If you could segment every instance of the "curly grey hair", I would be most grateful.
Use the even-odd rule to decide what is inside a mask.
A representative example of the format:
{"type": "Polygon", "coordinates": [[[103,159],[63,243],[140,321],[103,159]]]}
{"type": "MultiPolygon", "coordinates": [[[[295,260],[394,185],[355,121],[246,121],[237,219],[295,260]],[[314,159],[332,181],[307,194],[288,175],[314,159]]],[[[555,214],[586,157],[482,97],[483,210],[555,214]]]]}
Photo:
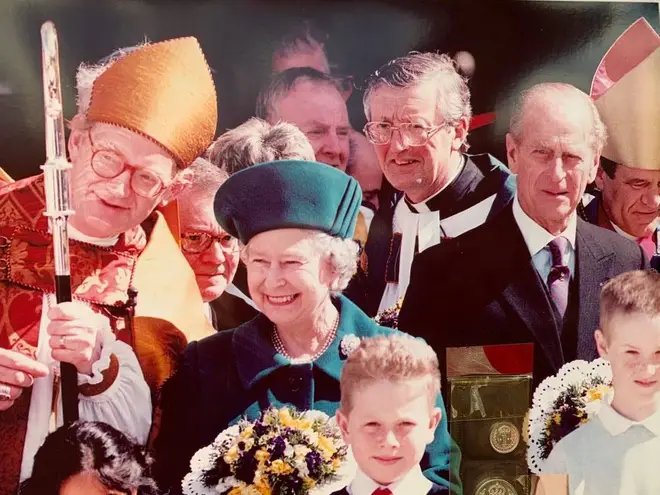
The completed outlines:
{"type": "MultiPolygon", "coordinates": [[[[367,119],[371,119],[370,104],[374,91],[384,85],[389,87],[400,88],[409,88],[428,81],[433,81],[437,88],[436,117],[452,126],[456,126],[462,119],[466,119],[468,129],[472,114],[470,99],[470,92],[466,78],[461,75],[454,60],[447,54],[411,52],[409,54],[389,61],[373,73],[367,80],[363,100],[364,111],[367,119]]],[[[464,141],[461,151],[466,151],[469,145],[464,141]]]]}
{"type": "Polygon", "coordinates": [[[208,158],[213,164],[231,174],[255,164],[279,160],[300,160],[315,161],[315,155],[312,146],[305,135],[293,124],[280,122],[272,125],[258,118],[252,118],[241,125],[222,134],[211,146],[208,151],[208,158]]]}

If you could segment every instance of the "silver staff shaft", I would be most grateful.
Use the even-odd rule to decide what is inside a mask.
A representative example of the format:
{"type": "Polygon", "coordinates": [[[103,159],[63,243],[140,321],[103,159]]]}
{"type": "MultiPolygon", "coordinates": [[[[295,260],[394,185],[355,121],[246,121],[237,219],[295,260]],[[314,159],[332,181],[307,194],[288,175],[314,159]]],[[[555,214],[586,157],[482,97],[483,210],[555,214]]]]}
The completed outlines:
{"type": "MultiPolygon", "coordinates": [[[[45,128],[46,138],[46,163],[41,167],[44,172],[46,207],[44,215],[48,217],[53,239],[54,264],[55,268],[55,290],[58,303],[67,302],[72,300],[69,259],[68,219],[73,213],[70,206],[70,191],[69,174],[71,165],[66,158],[65,135],[59,64],[59,55],[57,34],[53,23],[49,21],[42,25],[41,30],[45,128]]],[[[77,369],[71,363],[61,363],[60,367],[61,373],[62,399],[64,422],[68,424],[78,419],[77,369]]]]}

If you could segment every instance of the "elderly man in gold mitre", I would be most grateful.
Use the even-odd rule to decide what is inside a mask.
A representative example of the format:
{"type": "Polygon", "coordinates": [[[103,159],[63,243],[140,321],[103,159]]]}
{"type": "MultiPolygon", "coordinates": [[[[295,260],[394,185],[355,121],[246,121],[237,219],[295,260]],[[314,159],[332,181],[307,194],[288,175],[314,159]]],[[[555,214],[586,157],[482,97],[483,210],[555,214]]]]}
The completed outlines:
{"type": "Polygon", "coordinates": [[[660,271],[660,36],[643,17],[633,23],[615,42],[608,51],[599,65],[592,82],[591,95],[608,132],[608,141],[602,152],[601,161],[596,180],[597,190],[593,199],[585,197],[582,213],[587,220],[637,242],[650,259],[653,268],[660,271]]]}
{"type": "Polygon", "coordinates": [[[0,494],[14,493],[20,480],[31,474],[33,456],[50,430],[62,423],[58,363],[71,362],[78,370],[79,412],[81,419],[104,421],[145,443],[151,426],[153,401],[187,342],[214,333],[202,310],[202,301],[193,275],[159,207],[171,202],[188,181],[185,169],[213,142],[217,121],[216,91],[205,57],[196,39],[189,37],[121,50],[93,66],[82,65],[77,73],[78,113],[72,118],[68,149],[71,164],[71,201],[75,213],[69,220],[72,303],[55,303],[52,241],[45,213],[44,178],[40,175],[0,186],[0,439],[0,494]]]}

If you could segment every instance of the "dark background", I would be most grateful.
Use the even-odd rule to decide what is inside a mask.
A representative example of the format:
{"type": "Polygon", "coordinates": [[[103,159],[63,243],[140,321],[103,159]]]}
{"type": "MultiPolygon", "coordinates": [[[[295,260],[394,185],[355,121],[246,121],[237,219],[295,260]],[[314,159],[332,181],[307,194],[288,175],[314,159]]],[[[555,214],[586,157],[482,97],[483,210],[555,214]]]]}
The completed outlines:
{"type": "Polygon", "coordinates": [[[366,76],[384,62],[412,50],[434,50],[451,53],[466,50],[476,59],[476,71],[471,81],[474,114],[497,111],[498,121],[471,134],[472,151],[488,151],[505,160],[503,143],[512,101],[520,90],[542,81],[563,81],[588,92],[595,69],[610,45],[633,22],[643,15],[657,31],[659,26],[658,3],[552,2],[497,0],[317,1],[205,0],[0,0],[0,166],[16,179],[37,173],[44,158],[40,39],[40,23],[51,18],[58,28],[65,117],[70,118],[75,114],[74,76],[77,65],[84,61],[97,61],[117,48],[133,45],[147,38],[153,41],[192,34],[199,39],[214,73],[219,103],[218,134],[238,125],[253,114],[256,95],[270,71],[272,50],[282,35],[307,18],[328,33],[326,49],[337,72],[354,75],[357,88],[348,102],[352,125],[359,130],[365,124],[359,87],[366,76]]]}

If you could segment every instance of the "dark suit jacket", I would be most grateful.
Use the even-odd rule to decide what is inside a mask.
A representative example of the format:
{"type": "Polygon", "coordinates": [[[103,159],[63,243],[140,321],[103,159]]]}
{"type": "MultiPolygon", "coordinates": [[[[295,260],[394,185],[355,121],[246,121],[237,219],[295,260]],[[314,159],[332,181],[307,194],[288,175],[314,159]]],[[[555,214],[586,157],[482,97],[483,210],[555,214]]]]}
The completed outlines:
{"type": "MultiPolygon", "coordinates": [[[[383,205],[372,221],[369,232],[368,239],[361,257],[360,267],[344,294],[370,316],[376,316],[386,284],[388,265],[391,256],[397,257],[395,263],[398,268],[398,254],[392,243],[393,233],[392,226],[394,211],[397,202],[404,199],[401,193],[394,195],[392,205],[383,205]]],[[[515,178],[504,165],[488,153],[479,155],[466,155],[470,165],[478,172],[470,179],[461,181],[461,191],[443,191],[448,197],[437,196],[434,201],[443,199],[450,204],[451,209],[458,209],[453,214],[463,210],[494,194],[498,195],[489,212],[489,218],[500,212],[515,196],[515,178]]]]}
{"type": "Polygon", "coordinates": [[[621,273],[648,267],[648,260],[638,245],[616,234],[578,219],[576,239],[576,268],[571,281],[571,292],[576,295],[572,302],[577,305],[574,321],[566,324],[561,332],[574,335],[573,358],[566,359],[560,340],[560,331],[555,311],[544,284],[535,268],[523,237],[514,218],[512,204],[490,221],[458,237],[428,249],[418,255],[413,262],[411,280],[400,314],[400,330],[425,338],[438,354],[444,378],[447,347],[521,343],[534,343],[534,385],[556,372],[565,362],[574,359],[592,360],[597,357],[594,334],[599,325],[599,293],[604,282],[621,273]]]}
{"type": "MultiPolygon", "coordinates": [[[[178,370],[164,385],[161,397],[162,420],[159,434],[154,443],[157,481],[163,491],[171,490],[171,494],[180,493],[180,482],[189,470],[189,462],[197,450],[212,443],[218,434],[242,417],[255,421],[268,406],[281,407],[287,403],[301,410],[315,409],[334,416],[340,402],[339,375],[347,356],[341,351],[341,340],[347,335],[366,337],[392,333],[391,329],[379,326],[344,296],[340,296],[334,300],[341,314],[336,338],[325,353],[314,362],[292,365],[274,350],[270,337],[273,325],[263,314],[235,329],[221,332],[188,345],[178,370]]],[[[460,453],[449,435],[447,417],[442,399],[439,395],[437,405],[442,410],[442,418],[436,432],[434,441],[428,446],[421,463],[426,475],[431,481],[449,486],[450,470],[456,493],[462,493],[457,481],[460,453]]]]}

